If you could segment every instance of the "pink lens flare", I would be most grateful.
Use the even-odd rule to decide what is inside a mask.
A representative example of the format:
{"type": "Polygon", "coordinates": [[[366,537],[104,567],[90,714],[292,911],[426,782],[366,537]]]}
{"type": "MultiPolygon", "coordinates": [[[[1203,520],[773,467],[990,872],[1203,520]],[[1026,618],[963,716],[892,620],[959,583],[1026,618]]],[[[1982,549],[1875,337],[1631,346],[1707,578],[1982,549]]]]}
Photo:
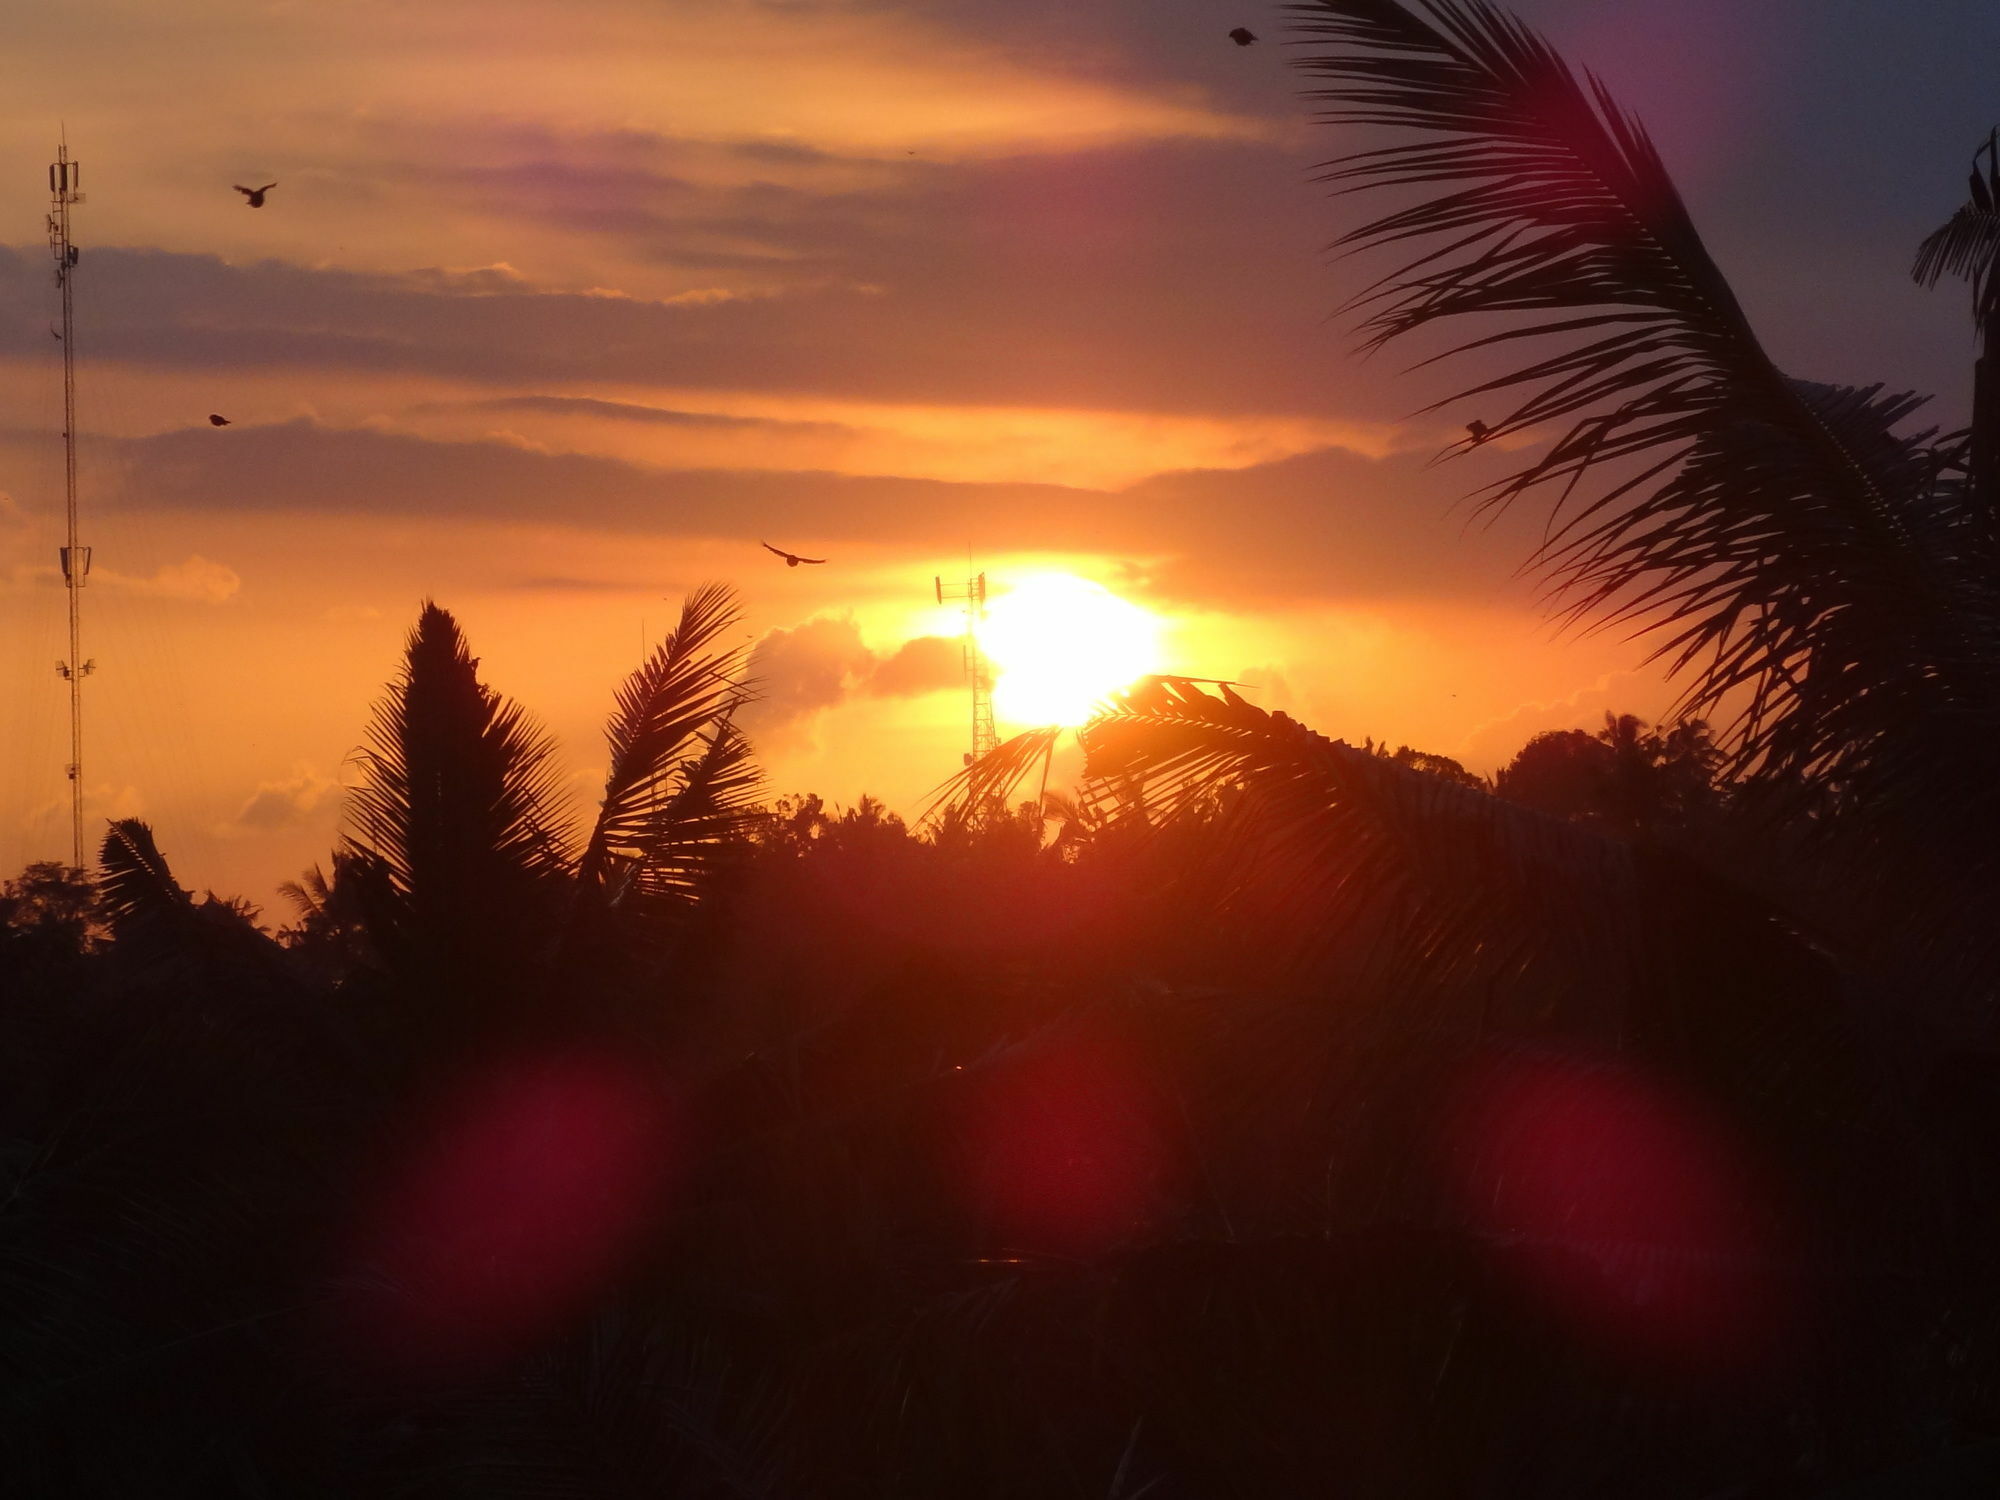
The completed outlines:
{"type": "Polygon", "coordinates": [[[483,1069],[447,1093],[391,1176],[360,1235],[347,1333],[368,1363],[410,1376],[478,1368],[554,1328],[617,1273],[657,1208],[679,1155],[678,1120],[663,1093],[635,1068],[605,1055],[569,1054],[513,1059],[483,1069]]]}
{"type": "Polygon", "coordinates": [[[1740,1143],[1699,1103],[1626,1066],[1548,1055],[1495,1062],[1473,1073],[1445,1122],[1445,1146],[1453,1178],[1474,1225],[1501,1249],[1531,1297],[1581,1336],[1645,1364],[1712,1375],[1762,1368],[1779,1354],[1796,1310],[1797,1286],[1787,1272],[1780,1216],[1740,1143]]]}
{"type": "Polygon", "coordinates": [[[974,1093],[970,1106],[971,1186],[995,1244],[1014,1249],[1077,1258],[1098,1254],[1146,1227],[1170,1175],[1170,1144],[1136,1058],[1108,1034],[1085,1032],[1055,1040],[1047,1048],[967,1078],[974,1093]]]}

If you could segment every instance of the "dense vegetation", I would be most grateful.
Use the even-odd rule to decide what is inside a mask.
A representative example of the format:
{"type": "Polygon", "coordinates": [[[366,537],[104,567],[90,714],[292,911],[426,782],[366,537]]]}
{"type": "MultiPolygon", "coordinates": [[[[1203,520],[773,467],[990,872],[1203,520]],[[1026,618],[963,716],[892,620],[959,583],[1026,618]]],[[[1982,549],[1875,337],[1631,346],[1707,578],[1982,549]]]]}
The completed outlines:
{"type": "MultiPolygon", "coordinates": [[[[1384,134],[1328,174],[1396,199],[1349,243],[1406,255],[1358,299],[1377,341],[1473,319],[1487,440],[1531,439],[1495,503],[1553,502],[1552,581],[1581,620],[1654,629],[1687,694],[1676,722],[1539,736],[1489,786],[1443,757],[1328,738],[1223,689],[1166,677],[1137,685],[1085,731],[1085,783],[1042,804],[1018,800],[1052,736],[1023,735],[966,772],[927,822],[767,795],[733,717],[749,692],[727,589],[701,589],[613,705],[604,802],[579,834],[541,732],[486,683],[449,613],[426,605],[377,717],[340,849],[295,887],[296,922],[272,937],[242,904],[182,891],[143,823],[111,825],[94,875],[37,865],[0,890],[0,1453],[15,1493],[96,1495],[1445,1496],[1815,1494],[1873,1475],[1894,1494],[1991,1460],[2000,1420],[1993,939],[2000,705],[1993,402],[1983,360],[1968,433],[1904,433],[1915,400],[1788,380],[1764,356],[1639,128],[1518,25],[1477,0],[1324,0],[1294,7],[1334,123],[1384,134]]],[[[1989,160],[1917,269],[1972,279],[1982,335],[1993,337],[2000,165],[1989,160]]]]}

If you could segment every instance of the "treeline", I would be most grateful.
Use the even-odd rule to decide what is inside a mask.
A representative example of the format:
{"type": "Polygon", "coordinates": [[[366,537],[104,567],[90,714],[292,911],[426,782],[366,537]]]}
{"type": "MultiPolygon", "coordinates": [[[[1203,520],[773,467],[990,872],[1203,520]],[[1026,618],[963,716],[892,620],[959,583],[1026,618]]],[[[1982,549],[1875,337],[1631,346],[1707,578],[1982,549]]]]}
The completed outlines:
{"type": "Polygon", "coordinates": [[[1980,1176],[1994,1116],[1978,1053],[1876,1044],[1846,969],[1712,853],[1756,819],[1698,725],[1539,736],[1487,787],[1440,757],[1330,741],[1279,715],[1169,679],[1142,685],[1087,732],[1087,783],[1043,808],[976,774],[916,830],[871,801],[840,811],[809,797],[768,802],[733,730],[743,663],[711,651],[734,619],[726,591],[708,589],[619,696],[606,803],[589,837],[566,842],[546,738],[485,684],[448,614],[427,606],[379,712],[349,834],[276,939],[239,903],[182,891],[142,823],[112,825],[95,883],[43,866],[6,885],[1,1319],[8,1468],[45,1494],[1322,1495],[1332,1473],[1361,1494],[1672,1494],[1870,1471],[1992,1423],[1996,1350],[1980,1176]]]}

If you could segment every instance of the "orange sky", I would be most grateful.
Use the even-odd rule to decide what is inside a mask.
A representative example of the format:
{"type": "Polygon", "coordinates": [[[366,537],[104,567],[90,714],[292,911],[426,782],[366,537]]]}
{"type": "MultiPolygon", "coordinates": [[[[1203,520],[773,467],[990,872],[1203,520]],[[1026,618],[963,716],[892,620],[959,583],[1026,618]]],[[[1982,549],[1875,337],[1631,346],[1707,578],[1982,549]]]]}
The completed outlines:
{"type": "MultiPolygon", "coordinates": [[[[1515,569],[1536,534],[1533,517],[1470,531],[1452,503],[1497,469],[1425,462],[1473,410],[1408,417],[1451,387],[1388,356],[1362,365],[1326,315],[1355,278],[1320,252],[1351,214],[1308,183],[1311,163],[1339,148],[1310,126],[1283,61],[1279,19],[1199,0],[993,7],[943,0],[594,0],[577,4],[78,0],[9,17],[12,75],[0,119],[0,700],[9,705],[0,793],[0,872],[66,851],[63,593],[53,582],[62,478],[43,171],[61,123],[89,193],[77,216],[84,503],[98,570],[86,597],[91,810],[151,817],[183,880],[260,899],[332,846],[342,778],[422,597],[457,612],[493,686],[528,703],[560,737],[588,804],[613,687],[691,584],[717,577],[739,585],[767,683],[754,726],[776,790],[879,795],[907,811],[958,764],[967,714],[946,653],[907,643],[938,628],[930,579],[984,567],[997,588],[1051,570],[1093,579],[1160,616],[1168,667],[1237,680],[1330,734],[1407,741],[1489,770],[1533,733],[1667,702],[1628,641],[1554,639],[1515,569]],[[793,570],[757,548],[761,538],[832,562],[793,570]],[[1222,33],[1248,18],[1268,42],[1239,50],[1222,33]],[[278,181],[261,211],[229,188],[278,181]]],[[[1855,86],[1920,66],[1861,44],[1828,50],[1790,0],[1753,24],[1726,5],[1521,4],[1654,120],[1669,162],[1783,361],[1803,375],[1957,388],[1963,309],[1905,285],[1909,247],[1954,200],[1957,150],[1988,125],[1977,83],[1938,42],[1927,95],[1889,127],[1906,156],[1861,152],[1770,186],[1797,129],[1840,118],[1855,86]],[[1865,305],[1859,330],[1822,312],[1865,305]],[[1939,179],[1912,187],[1909,152],[1939,179]]],[[[1855,27],[1892,6],[1855,0],[1855,27]]]]}

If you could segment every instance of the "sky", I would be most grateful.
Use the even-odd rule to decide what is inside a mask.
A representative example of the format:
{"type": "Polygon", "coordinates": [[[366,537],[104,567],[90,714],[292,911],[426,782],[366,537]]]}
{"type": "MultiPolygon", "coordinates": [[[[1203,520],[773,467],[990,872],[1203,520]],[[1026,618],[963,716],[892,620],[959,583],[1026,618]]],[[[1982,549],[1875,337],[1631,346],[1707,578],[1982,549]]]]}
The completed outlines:
{"type": "MultiPolygon", "coordinates": [[[[1357,215],[1310,179],[1344,141],[1310,116],[1276,7],[1195,0],[544,0],[7,2],[0,175],[0,873],[67,852],[60,412],[45,166],[65,136],[88,200],[75,210],[80,483],[94,571],[85,599],[88,812],[151,819],[182,882],[260,900],[331,849],[368,720],[424,598],[455,612],[489,681],[557,735],[580,808],[598,795],[612,693],[696,584],[718,578],[738,588],[764,696],[749,717],[774,793],[873,794],[910,813],[961,761],[969,717],[959,658],[932,588],[984,570],[996,597],[1056,573],[1093,581],[1150,615],[1161,669],[1230,679],[1330,735],[1413,744],[1490,772],[1535,732],[1666,711],[1673,695],[1629,639],[1558,635],[1519,566],[1537,534],[1532,515],[1473,526],[1460,502],[1502,459],[1429,462],[1477,408],[1422,410],[1454,388],[1392,352],[1362,361],[1335,310],[1358,276],[1325,248],[1357,215]],[[788,569],[761,541],[829,562],[788,569]],[[231,189],[278,182],[260,210],[231,189]]],[[[1710,245],[1780,365],[1798,376],[1935,391],[1942,421],[1962,411],[1972,348],[1963,295],[1909,283],[1913,247],[1959,203],[1970,153],[2000,115],[1990,82],[2000,11],[1987,0],[1521,0],[1513,8],[1644,117],[1710,245]]]]}

